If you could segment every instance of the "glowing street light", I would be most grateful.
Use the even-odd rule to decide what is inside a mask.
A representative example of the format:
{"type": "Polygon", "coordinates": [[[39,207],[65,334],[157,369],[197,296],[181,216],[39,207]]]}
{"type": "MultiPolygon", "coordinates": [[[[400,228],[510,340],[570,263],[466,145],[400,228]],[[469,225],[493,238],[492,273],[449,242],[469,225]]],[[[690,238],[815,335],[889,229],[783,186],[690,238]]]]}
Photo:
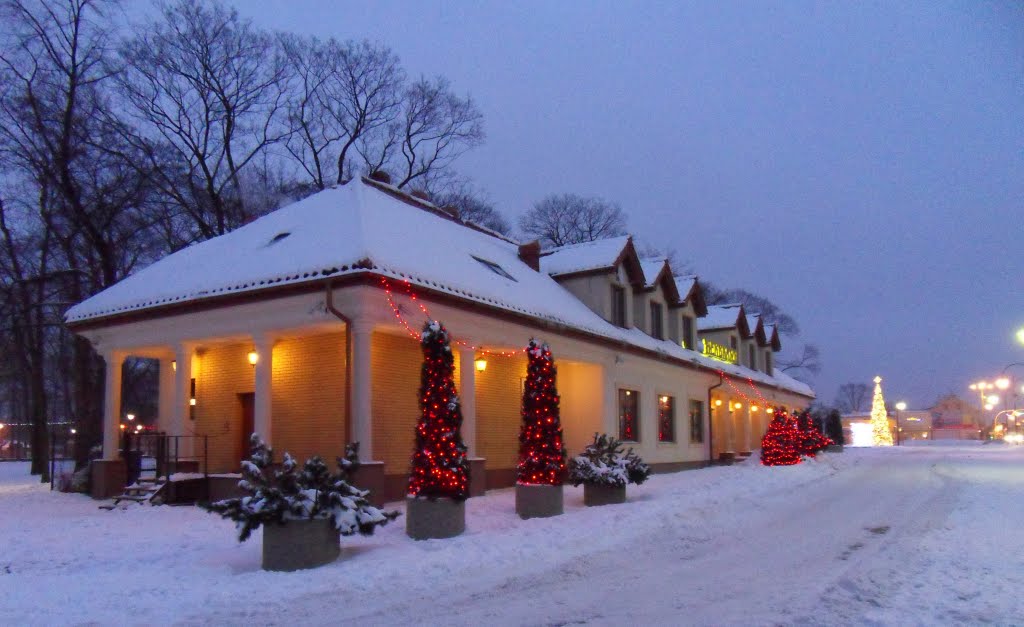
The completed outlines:
{"type": "Polygon", "coordinates": [[[1001,390],[1006,390],[1010,386],[1010,382],[1009,378],[1005,377],[1001,377],[995,381],[995,387],[1001,390]]]}
{"type": "Polygon", "coordinates": [[[1016,331],[1016,337],[1019,342],[1023,344],[1024,344],[1024,327],[1021,328],[1016,331]]]}
{"type": "Polygon", "coordinates": [[[999,404],[1000,400],[1000,396],[992,394],[986,397],[986,399],[987,403],[994,406],[995,405],[999,404]]]}
{"type": "Polygon", "coordinates": [[[900,401],[895,404],[896,414],[896,444],[900,446],[901,440],[901,432],[902,430],[900,424],[900,413],[905,410],[906,410],[907,406],[906,402],[900,401]]]}

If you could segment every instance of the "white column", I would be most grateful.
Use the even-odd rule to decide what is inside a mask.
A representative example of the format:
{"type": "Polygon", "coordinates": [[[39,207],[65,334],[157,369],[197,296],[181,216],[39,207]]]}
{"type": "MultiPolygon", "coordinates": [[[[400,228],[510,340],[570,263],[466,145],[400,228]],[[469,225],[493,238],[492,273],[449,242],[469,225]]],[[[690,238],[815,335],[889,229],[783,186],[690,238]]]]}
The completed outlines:
{"type": "MultiPolygon", "coordinates": [[[[184,436],[192,434],[194,430],[190,422],[193,410],[191,405],[192,393],[192,362],[195,345],[188,343],[183,343],[175,346],[175,353],[173,407],[170,423],[167,427],[167,434],[173,436],[184,436]]],[[[193,445],[191,439],[179,438],[168,443],[170,455],[176,457],[188,457],[192,455],[193,445]]]]}
{"type": "Polygon", "coordinates": [[[254,415],[254,430],[268,446],[272,446],[272,383],[273,361],[273,338],[265,334],[254,337],[255,350],[259,358],[255,364],[254,415]]]}
{"type": "Polygon", "coordinates": [[[462,436],[468,450],[468,457],[476,457],[477,450],[476,435],[475,366],[475,353],[472,349],[462,348],[459,350],[460,364],[460,371],[459,392],[463,420],[462,429],[462,436]]]}
{"type": "Polygon", "coordinates": [[[745,402],[742,414],[741,413],[742,418],[743,430],[741,450],[744,452],[748,452],[752,450],[752,430],[753,432],[750,408],[750,402],[745,402]]]}
{"type": "Polygon", "coordinates": [[[173,423],[174,419],[176,373],[174,368],[175,360],[169,357],[159,359],[158,390],[158,411],[156,427],[158,431],[167,431],[173,423]]]}
{"type": "Polygon", "coordinates": [[[371,352],[373,325],[372,321],[364,319],[356,319],[351,322],[352,361],[350,370],[352,378],[351,385],[351,395],[352,423],[351,427],[352,439],[360,444],[359,453],[361,461],[374,461],[372,406],[372,379],[371,352]]]}
{"type": "Polygon", "coordinates": [[[125,357],[124,353],[117,351],[110,351],[103,354],[106,363],[105,374],[105,392],[103,430],[103,460],[119,460],[119,445],[121,437],[121,405],[122,367],[125,357]]]}

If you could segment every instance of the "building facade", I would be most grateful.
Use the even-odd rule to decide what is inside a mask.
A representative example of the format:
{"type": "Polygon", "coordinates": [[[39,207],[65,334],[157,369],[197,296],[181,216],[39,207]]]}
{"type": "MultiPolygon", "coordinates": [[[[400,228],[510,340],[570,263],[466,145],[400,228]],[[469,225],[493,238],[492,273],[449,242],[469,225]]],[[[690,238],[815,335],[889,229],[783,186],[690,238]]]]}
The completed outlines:
{"type": "Polygon", "coordinates": [[[743,311],[744,349],[752,361],[695,350],[708,336],[699,324],[708,314],[696,277],[674,277],[666,261],[640,260],[629,237],[549,250],[513,242],[377,180],[357,179],[274,212],[228,234],[176,252],[68,311],[70,328],[88,338],[108,363],[103,459],[94,466],[98,494],[119,490],[120,366],[128,356],[156,359],[160,364],[158,429],[173,435],[205,435],[207,449],[184,451],[202,462],[208,472],[235,472],[246,453],[249,433],[256,432],[280,454],[286,451],[301,460],[315,453],[332,460],[349,442],[359,441],[364,485],[394,499],[404,494],[417,417],[421,355],[417,337],[425,320],[441,320],[454,338],[456,373],[474,481],[491,487],[512,485],[516,467],[526,343],[533,337],[548,343],[556,359],[562,423],[569,455],[578,453],[597,431],[618,434],[658,470],[692,467],[755,449],[766,426],[768,406],[805,407],[814,397],[809,387],[771,368],[771,354],[779,349],[778,337],[757,319],[751,334],[743,311]]]}

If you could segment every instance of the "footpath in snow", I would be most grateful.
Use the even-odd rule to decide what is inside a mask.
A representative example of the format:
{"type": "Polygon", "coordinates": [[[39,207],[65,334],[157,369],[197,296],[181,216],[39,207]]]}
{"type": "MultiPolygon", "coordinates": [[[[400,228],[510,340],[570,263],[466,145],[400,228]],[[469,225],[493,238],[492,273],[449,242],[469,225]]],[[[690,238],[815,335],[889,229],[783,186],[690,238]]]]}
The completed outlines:
{"type": "Polygon", "coordinates": [[[515,515],[513,490],[494,491],[467,502],[467,533],[455,539],[414,542],[405,536],[403,518],[367,538],[343,538],[342,558],[326,567],[291,574],[260,571],[260,532],[240,545],[231,523],[193,507],[130,506],[107,512],[85,496],[53,493],[27,476],[27,464],[0,462],[0,624],[336,624],[354,622],[364,625],[425,624],[660,624],[669,625],[854,624],[913,625],[1020,622],[1019,595],[1024,584],[1024,557],[1017,539],[1024,512],[1024,447],[969,444],[851,450],[792,467],[764,468],[753,459],[740,465],[654,476],[642,486],[630,486],[627,505],[583,508],[582,489],[566,487],[566,514],[556,518],[522,521],[515,515]]]}

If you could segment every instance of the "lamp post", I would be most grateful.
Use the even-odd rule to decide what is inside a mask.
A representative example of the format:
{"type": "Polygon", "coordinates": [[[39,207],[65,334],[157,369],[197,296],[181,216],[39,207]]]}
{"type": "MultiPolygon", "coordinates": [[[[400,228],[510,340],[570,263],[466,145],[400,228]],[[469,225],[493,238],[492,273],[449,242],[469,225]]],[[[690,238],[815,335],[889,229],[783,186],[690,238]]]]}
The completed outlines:
{"type": "Polygon", "coordinates": [[[976,391],[978,393],[980,402],[981,418],[979,420],[979,426],[985,423],[984,412],[991,409],[986,398],[987,392],[995,387],[993,384],[986,381],[979,381],[968,386],[972,391],[976,391]]]}
{"type": "Polygon", "coordinates": [[[896,411],[896,420],[897,446],[901,445],[901,434],[900,417],[900,413],[907,408],[907,404],[902,401],[896,403],[895,407],[896,411]]]}

